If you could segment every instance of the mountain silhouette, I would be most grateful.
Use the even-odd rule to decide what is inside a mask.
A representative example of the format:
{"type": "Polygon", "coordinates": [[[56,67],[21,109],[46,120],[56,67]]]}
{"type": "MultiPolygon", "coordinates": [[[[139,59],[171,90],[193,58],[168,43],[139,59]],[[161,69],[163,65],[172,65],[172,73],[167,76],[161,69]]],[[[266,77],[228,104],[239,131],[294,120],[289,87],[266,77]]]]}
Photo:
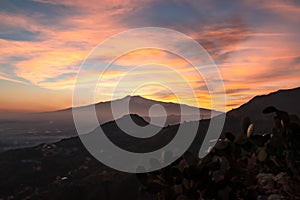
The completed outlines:
{"type": "MultiPolygon", "coordinates": [[[[206,119],[219,114],[220,112],[181,104],[157,101],[138,96],[126,96],[126,97],[112,101],[100,102],[94,105],[82,106],[74,109],[82,114],[81,118],[88,126],[90,122],[88,114],[91,108],[94,106],[96,111],[99,124],[103,124],[122,117],[129,114],[135,114],[140,116],[148,123],[158,126],[174,125],[186,121],[196,121],[202,119],[206,119]],[[111,108],[112,104],[114,107],[114,116],[111,108]],[[123,108],[130,108],[127,110],[123,108]]],[[[8,114],[6,113],[0,117],[1,126],[10,130],[9,133],[3,132],[0,136],[0,152],[8,149],[33,146],[45,142],[54,142],[64,138],[67,138],[77,136],[77,132],[74,123],[72,111],[72,108],[65,109],[51,112],[33,113],[23,113],[21,114],[15,113],[7,118],[8,114]]]]}
{"type": "MultiPolygon", "coordinates": [[[[204,119],[208,119],[222,113],[203,108],[199,108],[183,104],[179,104],[170,102],[165,102],[148,99],[140,96],[126,96],[126,97],[119,99],[111,101],[102,102],[95,104],[95,109],[97,113],[98,119],[100,123],[104,123],[121,117],[128,114],[136,114],[144,118],[148,122],[157,125],[163,126],[177,124],[184,121],[194,121],[204,119]],[[165,118],[167,118],[165,124],[156,124],[155,121],[160,121],[165,118]],[[151,122],[151,118],[153,119],[151,122]]],[[[83,106],[75,109],[80,110],[83,114],[91,105],[87,106],[83,106]]],[[[53,114],[58,113],[62,114],[62,112],[66,114],[72,110],[71,108],[53,113],[53,114]]]]}

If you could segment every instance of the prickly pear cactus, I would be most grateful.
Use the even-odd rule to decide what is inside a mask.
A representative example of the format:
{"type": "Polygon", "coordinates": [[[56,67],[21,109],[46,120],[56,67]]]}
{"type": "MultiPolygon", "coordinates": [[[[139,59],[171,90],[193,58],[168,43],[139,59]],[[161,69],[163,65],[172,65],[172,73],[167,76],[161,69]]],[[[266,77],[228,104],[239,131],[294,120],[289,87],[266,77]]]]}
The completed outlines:
{"type": "Polygon", "coordinates": [[[228,132],[224,134],[225,138],[220,138],[208,155],[200,160],[196,156],[189,152],[186,153],[170,166],[155,172],[137,175],[146,192],[157,194],[157,199],[169,200],[178,199],[188,199],[192,200],[207,199],[272,199],[279,197],[283,199],[300,199],[300,188],[299,184],[300,180],[300,121],[298,117],[279,110],[272,105],[262,111],[266,114],[276,114],[274,117],[274,128],[270,133],[264,134],[254,133],[254,126],[249,117],[245,117],[242,121],[242,131],[239,135],[228,132]]]}

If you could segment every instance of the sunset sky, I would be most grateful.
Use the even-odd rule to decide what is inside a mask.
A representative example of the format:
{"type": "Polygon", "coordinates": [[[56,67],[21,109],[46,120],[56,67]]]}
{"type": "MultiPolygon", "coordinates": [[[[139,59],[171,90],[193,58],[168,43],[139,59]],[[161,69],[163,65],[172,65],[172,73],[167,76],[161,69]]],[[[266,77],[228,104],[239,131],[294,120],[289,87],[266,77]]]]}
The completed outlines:
{"type": "MultiPolygon", "coordinates": [[[[102,1],[62,0],[1,0],[0,13],[0,110],[29,111],[46,111],[55,110],[71,106],[74,81],[81,64],[93,49],[107,38],[120,32],[139,27],[162,27],[177,30],[189,36],[201,44],[209,53],[218,67],[222,76],[227,96],[227,110],[237,107],[257,95],[265,94],[280,89],[299,87],[300,67],[300,27],[299,23],[300,15],[300,1],[294,0],[276,0],[272,1],[244,0],[221,1],[217,0],[156,0],[102,1]]],[[[154,76],[158,79],[167,80],[171,88],[181,88],[180,82],[159,67],[147,65],[154,62],[173,67],[187,79],[194,90],[202,107],[210,108],[210,98],[203,79],[190,72],[191,66],[183,60],[174,55],[162,51],[149,49],[130,53],[119,58],[115,63],[116,69],[103,75],[105,82],[97,97],[97,101],[106,101],[113,98],[107,91],[115,85],[118,78],[122,77],[123,68],[132,68],[138,65],[146,65],[139,71],[132,77],[128,76],[122,84],[124,89],[114,97],[121,98],[133,92],[125,90],[129,84],[136,82],[150,81],[154,76]]],[[[165,88],[158,87],[154,84],[139,89],[133,94],[164,101],[177,101],[172,92],[165,88]]],[[[184,96],[185,103],[193,105],[189,96],[184,96]]],[[[114,46],[107,52],[114,55],[114,46]]],[[[126,40],[125,42],[117,45],[126,45],[126,40]]],[[[168,45],[167,37],[164,42],[168,45]]]]}

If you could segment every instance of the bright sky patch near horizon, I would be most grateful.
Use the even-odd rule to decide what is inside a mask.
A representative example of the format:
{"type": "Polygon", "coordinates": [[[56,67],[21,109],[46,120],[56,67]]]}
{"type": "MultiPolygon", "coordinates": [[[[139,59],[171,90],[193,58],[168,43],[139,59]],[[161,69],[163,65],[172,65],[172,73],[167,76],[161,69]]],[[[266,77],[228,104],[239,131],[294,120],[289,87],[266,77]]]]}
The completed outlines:
{"type": "MultiPolygon", "coordinates": [[[[256,95],[265,94],[275,90],[299,87],[300,63],[300,39],[299,35],[300,1],[290,0],[261,1],[257,0],[236,0],[228,1],[206,0],[195,1],[187,0],[119,1],[44,0],[2,0],[0,10],[0,91],[0,110],[45,111],[55,110],[71,106],[72,90],[77,72],[82,62],[93,48],[108,37],[126,30],[139,27],[156,26],[174,29],[188,35],[202,45],[214,59],[223,77],[227,95],[227,110],[237,107],[256,95]]],[[[184,60],[161,51],[148,50],[133,52],[118,59],[115,63],[118,67],[105,75],[105,83],[108,88],[115,84],[114,80],[122,73],[122,68],[149,63],[154,59],[158,62],[174,67],[185,75],[195,91],[202,107],[210,108],[209,96],[206,86],[202,79],[192,74],[184,60]]],[[[176,97],[165,88],[147,86],[138,90],[134,95],[140,95],[153,99],[167,101],[176,101],[176,97]]],[[[151,80],[151,76],[156,75],[164,78],[177,88],[181,86],[173,79],[167,79],[163,70],[149,68],[139,71],[140,80],[136,76],[127,82],[137,81],[151,80]]],[[[110,100],[111,96],[101,92],[98,101],[104,101],[110,100]]],[[[125,92],[119,94],[119,99],[129,94],[125,92]]],[[[190,104],[188,95],[185,103],[190,104]]],[[[114,54],[113,47],[108,53],[114,54]]]]}

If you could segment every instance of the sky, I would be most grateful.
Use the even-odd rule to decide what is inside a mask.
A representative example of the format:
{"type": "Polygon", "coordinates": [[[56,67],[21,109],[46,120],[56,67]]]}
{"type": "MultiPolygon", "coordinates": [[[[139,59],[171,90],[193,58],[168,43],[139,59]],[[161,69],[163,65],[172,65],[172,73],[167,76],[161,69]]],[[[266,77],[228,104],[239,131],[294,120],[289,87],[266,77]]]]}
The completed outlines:
{"type": "MultiPolygon", "coordinates": [[[[72,94],[77,74],[82,64],[96,46],[111,36],[134,28],[149,27],[160,27],[172,29],[183,33],[195,40],[205,48],[218,67],[223,80],[227,98],[227,110],[234,109],[257,95],[265,94],[278,90],[299,87],[300,63],[300,39],[299,35],[300,1],[294,0],[276,0],[272,1],[242,0],[221,1],[217,0],[135,0],[123,1],[115,0],[111,1],[51,0],[1,0],[0,17],[0,110],[21,111],[48,111],[60,109],[72,106],[72,94]]],[[[145,49],[131,52],[118,58],[114,63],[114,68],[103,75],[103,83],[97,92],[95,101],[105,101],[130,95],[141,95],[148,98],[165,101],[177,101],[176,95],[182,95],[183,103],[194,105],[193,97],[185,93],[186,90],[179,78],[173,77],[163,66],[173,67],[189,84],[194,91],[198,102],[201,107],[211,108],[211,98],[204,80],[193,71],[191,66],[184,59],[164,51],[152,49],[145,49]],[[142,66],[138,71],[125,77],[117,93],[110,92],[124,75],[124,71],[132,69],[137,66],[142,66]],[[130,86],[144,83],[150,84],[129,91],[130,86]],[[153,76],[156,82],[167,82],[168,87],[153,83],[153,76]],[[162,65],[151,65],[153,60],[162,65]]],[[[112,46],[106,53],[114,55],[116,46],[112,46]]],[[[125,46],[131,41],[122,41],[116,45],[125,46]]],[[[161,43],[167,46],[169,41],[166,37],[161,43]]],[[[97,72],[90,71],[93,76],[100,76],[97,72]]]]}

